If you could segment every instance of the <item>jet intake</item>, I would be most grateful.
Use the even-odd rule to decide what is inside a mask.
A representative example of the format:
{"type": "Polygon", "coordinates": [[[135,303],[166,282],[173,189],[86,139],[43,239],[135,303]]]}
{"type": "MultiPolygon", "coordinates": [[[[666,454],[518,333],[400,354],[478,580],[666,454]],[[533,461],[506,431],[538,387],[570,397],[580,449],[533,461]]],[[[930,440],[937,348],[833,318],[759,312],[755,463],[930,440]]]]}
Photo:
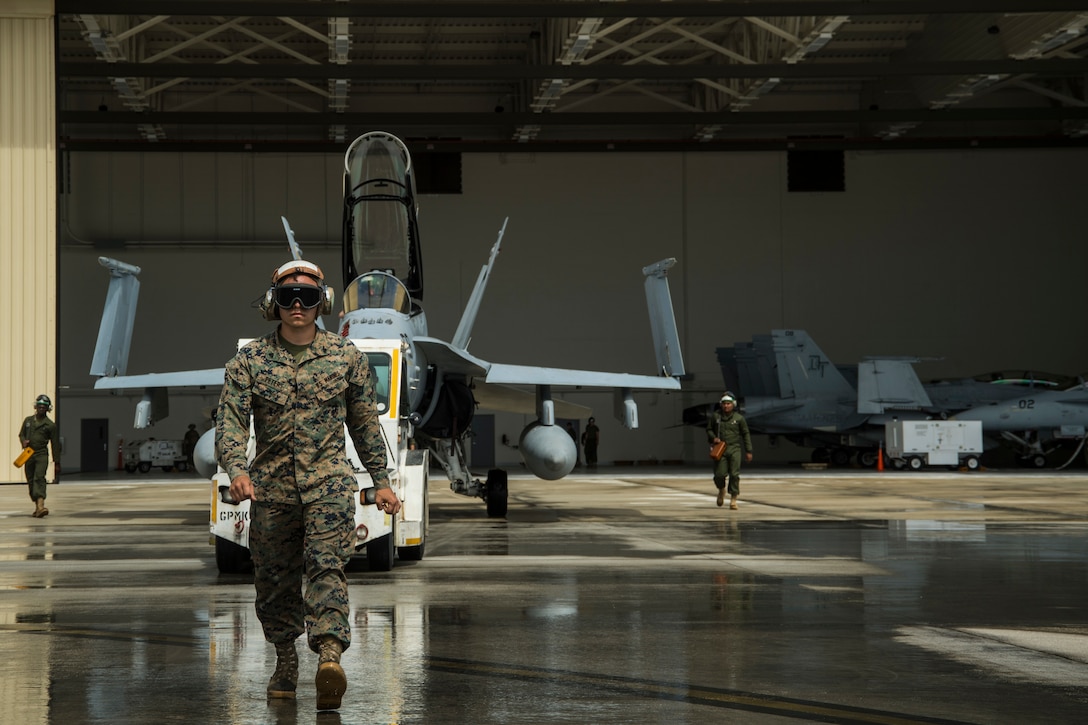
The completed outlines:
{"type": "Polygon", "coordinates": [[[438,401],[421,426],[424,432],[435,438],[449,438],[458,436],[468,429],[474,416],[476,404],[470,388],[463,381],[446,378],[440,381],[441,385],[438,390],[438,401]]]}
{"type": "Polygon", "coordinates": [[[569,474],[573,469],[577,459],[577,449],[571,436],[562,428],[552,425],[545,425],[535,422],[525,427],[520,436],[519,448],[526,466],[536,476],[545,480],[558,480],[569,474]]]}

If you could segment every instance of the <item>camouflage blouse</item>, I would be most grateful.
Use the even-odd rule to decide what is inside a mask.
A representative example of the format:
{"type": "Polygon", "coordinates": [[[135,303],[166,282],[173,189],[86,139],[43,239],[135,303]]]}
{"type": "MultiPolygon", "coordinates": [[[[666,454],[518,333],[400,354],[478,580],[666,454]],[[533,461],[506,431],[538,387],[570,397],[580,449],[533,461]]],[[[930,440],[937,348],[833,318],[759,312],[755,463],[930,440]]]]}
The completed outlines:
{"type": "Polygon", "coordinates": [[[346,451],[345,422],[360,459],[379,489],[389,487],[386,447],[381,434],[374,393],[374,383],[366,356],[346,340],[325,330],[317,330],[317,336],[298,362],[279,342],[277,330],[246,344],[226,366],[225,381],[218,408],[215,441],[218,461],[231,478],[248,473],[254,485],[256,497],[262,501],[280,503],[312,503],[324,497],[359,489],[346,451]],[[247,465],[250,414],[256,438],[253,461],[247,465]]]}

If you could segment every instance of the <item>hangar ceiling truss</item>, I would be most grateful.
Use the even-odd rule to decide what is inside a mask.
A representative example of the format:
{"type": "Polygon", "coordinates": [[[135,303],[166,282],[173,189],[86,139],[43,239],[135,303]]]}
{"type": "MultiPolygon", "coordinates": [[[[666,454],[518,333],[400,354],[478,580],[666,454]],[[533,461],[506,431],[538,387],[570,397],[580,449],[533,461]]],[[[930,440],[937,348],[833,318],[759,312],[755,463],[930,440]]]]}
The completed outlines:
{"type": "Polygon", "coordinates": [[[185,0],[57,0],[59,135],[69,148],[303,148],[338,146],[358,132],[380,128],[435,147],[465,149],[742,149],[797,146],[898,147],[1079,145],[1088,142],[1088,11],[1081,2],[1041,0],[702,1],[684,2],[429,2],[185,0]]]}

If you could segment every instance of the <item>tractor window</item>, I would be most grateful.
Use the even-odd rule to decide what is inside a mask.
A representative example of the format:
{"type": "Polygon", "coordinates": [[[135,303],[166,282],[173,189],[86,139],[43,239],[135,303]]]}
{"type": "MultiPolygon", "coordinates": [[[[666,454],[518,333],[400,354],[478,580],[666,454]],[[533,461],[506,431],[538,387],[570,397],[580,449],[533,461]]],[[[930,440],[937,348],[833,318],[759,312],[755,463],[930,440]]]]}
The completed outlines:
{"type": "Polygon", "coordinates": [[[371,352],[366,354],[374,378],[376,403],[379,414],[385,414],[389,411],[390,397],[390,355],[371,352]]]}

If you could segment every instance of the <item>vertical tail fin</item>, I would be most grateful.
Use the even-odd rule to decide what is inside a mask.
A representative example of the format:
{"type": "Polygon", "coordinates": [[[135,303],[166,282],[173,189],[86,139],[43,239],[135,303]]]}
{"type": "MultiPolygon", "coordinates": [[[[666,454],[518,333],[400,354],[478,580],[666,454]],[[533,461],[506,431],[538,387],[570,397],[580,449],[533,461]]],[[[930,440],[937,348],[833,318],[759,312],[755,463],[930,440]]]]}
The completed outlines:
{"type": "Polygon", "coordinates": [[[669,258],[643,268],[645,279],[644,285],[649,313],[658,373],[667,377],[682,377],[686,372],[682,355],[667,276],[667,270],[677,263],[675,258],[669,258]]]}
{"type": "Polygon", "coordinates": [[[784,397],[812,398],[856,401],[856,390],[804,330],[773,330],[772,335],[774,350],[778,365],[779,386],[784,397]]]}
{"type": "Polygon", "coordinates": [[[105,257],[99,257],[99,263],[109,270],[110,280],[94,354],[91,365],[90,374],[98,377],[122,375],[126,374],[140,283],[136,276],[142,271],[139,267],[105,257]]]}
{"type": "Polygon", "coordinates": [[[471,334],[489,276],[501,247],[501,243],[508,221],[508,216],[504,221],[489,255],[488,262],[482,267],[459,324],[451,342],[454,347],[466,350],[471,339],[471,334]]]}
{"type": "Polygon", "coordinates": [[[876,358],[861,362],[858,367],[858,390],[857,413],[874,414],[884,413],[888,409],[924,409],[932,406],[932,402],[911,363],[911,359],[885,359],[876,358]]]}

